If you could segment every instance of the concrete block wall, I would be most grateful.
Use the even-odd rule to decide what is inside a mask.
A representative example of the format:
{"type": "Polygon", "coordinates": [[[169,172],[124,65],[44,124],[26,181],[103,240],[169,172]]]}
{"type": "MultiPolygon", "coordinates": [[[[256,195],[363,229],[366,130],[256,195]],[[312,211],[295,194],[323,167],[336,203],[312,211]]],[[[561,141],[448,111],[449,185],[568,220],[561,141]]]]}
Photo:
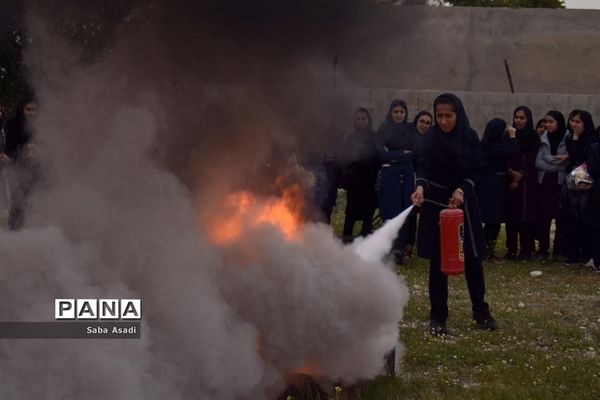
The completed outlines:
{"type": "Polygon", "coordinates": [[[511,91],[503,62],[508,60],[515,90],[521,93],[565,93],[600,94],[599,66],[600,62],[600,10],[509,9],[501,8],[409,6],[393,6],[389,5],[367,6],[358,14],[354,24],[329,51],[339,56],[340,88],[346,82],[349,87],[376,88],[409,88],[417,90],[444,90],[505,93],[511,91]]]}

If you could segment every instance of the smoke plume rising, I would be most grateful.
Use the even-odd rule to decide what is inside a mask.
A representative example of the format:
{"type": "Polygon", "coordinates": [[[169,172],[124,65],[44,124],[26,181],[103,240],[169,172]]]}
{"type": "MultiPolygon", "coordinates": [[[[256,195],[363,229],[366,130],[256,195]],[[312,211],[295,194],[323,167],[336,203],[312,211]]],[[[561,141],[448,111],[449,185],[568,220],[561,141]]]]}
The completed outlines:
{"type": "Polygon", "coordinates": [[[32,3],[26,18],[30,43],[26,58],[41,106],[34,127],[43,177],[32,195],[25,230],[1,234],[2,278],[5,283],[1,320],[50,320],[55,298],[141,298],[144,310],[142,340],[40,341],[2,341],[0,348],[5,363],[0,398],[233,399],[273,399],[284,389],[293,373],[307,373],[324,380],[351,383],[376,376],[382,369],[384,354],[395,346],[407,291],[402,281],[379,261],[365,262],[349,247],[344,247],[324,224],[300,224],[292,240],[274,225],[253,226],[234,242],[216,246],[200,216],[211,214],[217,222],[226,216],[218,206],[229,193],[249,188],[261,202],[278,170],[267,173],[264,165],[275,147],[283,160],[292,152],[312,154],[330,143],[323,130],[351,108],[330,88],[335,46],[343,46],[344,29],[350,29],[362,6],[359,2],[317,1],[302,2],[262,1],[133,1],[32,3]]]}

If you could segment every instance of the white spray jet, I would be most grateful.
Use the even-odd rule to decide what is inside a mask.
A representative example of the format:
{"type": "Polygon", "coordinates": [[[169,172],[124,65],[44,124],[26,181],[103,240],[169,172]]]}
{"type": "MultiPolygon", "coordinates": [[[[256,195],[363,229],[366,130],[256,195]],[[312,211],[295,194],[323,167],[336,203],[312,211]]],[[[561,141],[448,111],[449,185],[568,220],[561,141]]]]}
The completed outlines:
{"type": "Polygon", "coordinates": [[[352,245],[355,249],[356,252],[363,260],[368,262],[381,261],[389,251],[392,246],[393,241],[396,237],[400,228],[403,226],[409,214],[412,210],[414,206],[411,205],[397,216],[389,220],[380,228],[368,236],[364,238],[357,239],[352,245]]]}

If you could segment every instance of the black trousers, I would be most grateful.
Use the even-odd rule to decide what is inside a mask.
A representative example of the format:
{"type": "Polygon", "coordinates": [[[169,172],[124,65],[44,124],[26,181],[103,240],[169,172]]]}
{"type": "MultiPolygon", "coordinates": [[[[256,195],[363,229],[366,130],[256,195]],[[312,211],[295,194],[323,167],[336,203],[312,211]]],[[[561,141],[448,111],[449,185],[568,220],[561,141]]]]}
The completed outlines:
{"type": "MultiPolygon", "coordinates": [[[[430,314],[430,319],[440,323],[445,323],[448,317],[448,277],[441,270],[441,263],[439,258],[430,260],[429,275],[429,295],[431,307],[430,314]]],[[[472,309],[474,318],[484,318],[489,315],[489,305],[484,301],[485,293],[485,285],[483,268],[482,263],[480,258],[470,257],[466,257],[465,262],[465,275],[472,305],[472,309]]]]}
{"type": "MultiPolygon", "coordinates": [[[[539,249],[538,253],[545,256],[548,256],[550,243],[551,219],[547,220],[542,220],[538,222],[539,245],[539,249]]],[[[564,224],[562,218],[558,218],[554,220],[556,225],[555,236],[553,242],[553,255],[564,255],[566,252],[566,247],[564,233],[564,224]]]]}
{"type": "MultiPolygon", "coordinates": [[[[565,209],[564,227],[566,243],[566,256],[572,261],[581,261],[586,262],[589,260],[592,243],[591,239],[592,229],[585,219],[584,209],[587,199],[586,194],[574,193],[569,196],[565,209]]],[[[600,243],[595,244],[600,246],[600,243]]]]}
{"type": "Polygon", "coordinates": [[[536,222],[506,222],[506,244],[509,255],[510,254],[516,255],[520,246],[520,251],[519,255],[524,258],[527,258],[535,253],[536,222]]]}
{"type": "Polygon", "coordinates": [[[494,252],[495,248],[495,244],[499,234],[501,228],[501,224],[491,223],[485,223],[483,230],[488,254],[488,256],[492,256],[494,252]]]}
{"type": "Polygon", "coordinates": [[[349,238],[353,236],[354,224],[358,221],[362,221],[362,227],[360,233],[361,236],[366,236],[372,232],[373,228],[373,215],[375,210],[370,210],[365,212],[361,219],[357,219],[347,215],[345,217],[343,231],[343,235],[345,238],[349,238]]]}

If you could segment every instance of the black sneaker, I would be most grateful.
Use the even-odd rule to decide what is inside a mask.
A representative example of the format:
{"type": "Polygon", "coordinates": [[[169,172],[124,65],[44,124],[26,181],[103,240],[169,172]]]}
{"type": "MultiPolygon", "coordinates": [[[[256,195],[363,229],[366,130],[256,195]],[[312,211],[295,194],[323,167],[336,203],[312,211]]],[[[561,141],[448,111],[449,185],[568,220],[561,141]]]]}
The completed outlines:
{"type": "Polygon", "coordinates": [[[538,254],[536,257],[536,262],[538,262],[542,264],[545,264],[547,261],[548,256],[544,254],[538,254]]]}
{"type": "Polygon", "coordinates": [[[517,257],[515,253],[508,252],[504,257],[504,260],[508,262],[512,261],[516,261],[517,259],[517,257]]]}
{"type": "Polygon", "coordinates": [[[488,315],[484,317],[475,317],[474,315],[474,319],[476,323],[478,328],[482,330],[493,331],[499,330],[498,329],[498,324],[493,318],[491,315],[488,315]]]}
{"type": "Polygon", "coordinates": [[[450,333],[445,324],[445,323],[432,320],[431,319],[429,326],[429,333],[434,336],[447,335],[451,334],[450,333]]]}

